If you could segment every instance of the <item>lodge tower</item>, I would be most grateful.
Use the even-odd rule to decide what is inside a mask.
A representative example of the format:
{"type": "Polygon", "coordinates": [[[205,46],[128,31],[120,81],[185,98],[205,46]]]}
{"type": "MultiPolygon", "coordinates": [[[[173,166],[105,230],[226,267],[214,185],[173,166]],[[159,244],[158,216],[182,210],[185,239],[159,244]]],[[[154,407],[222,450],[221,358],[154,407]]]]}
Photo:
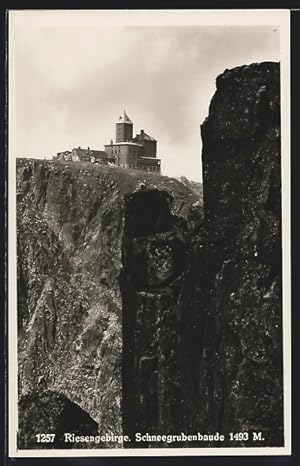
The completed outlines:
{"type": "Polygon", "coordinates": [[[133,123],[124,110],[123,115],[122,114],[116,124],[115,144],[112,140],[109,144],[105,145],[105,151],[110,160],[114,159],[115,165],[125,168],[139,169],[149,172],[161,173],[161,160],[157,158],[157,141],[143,130],[133,138],[133,123]]]}
{"type": "Polygon", "coordinates": [[[116,143],[123,142],[128,142],[132,140],[133,134],[133,124],[124,110],[123,115],[119,117],[119,119],[116,123],[116,143]]]}

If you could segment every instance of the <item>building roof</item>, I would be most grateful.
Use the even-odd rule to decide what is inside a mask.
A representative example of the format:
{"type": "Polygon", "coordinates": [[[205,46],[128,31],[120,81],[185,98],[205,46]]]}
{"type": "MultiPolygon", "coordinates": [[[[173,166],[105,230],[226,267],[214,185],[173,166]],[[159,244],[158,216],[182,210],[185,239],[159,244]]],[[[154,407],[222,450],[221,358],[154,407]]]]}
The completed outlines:
{"type": "Polygon", "coordinates": [[[120,123],[133,124],[132,122],[126,113],[124,109],[123,115],[120,116],[118,121],[115,123],[120,123]]]}
{"type": "Polygon", "coordinates": [[[69,154],[72,152],[68,150],[64,151],[63,151],[56,153],[59,154],[69,154]]]}
{"type": "Polygon", "coordinates": [[[141,129],[141,133],[136,135],[135,139],[134,137],[133,140],[136,141],[156,141],[155,139],[146,133],[142,130],[141,129]]]}

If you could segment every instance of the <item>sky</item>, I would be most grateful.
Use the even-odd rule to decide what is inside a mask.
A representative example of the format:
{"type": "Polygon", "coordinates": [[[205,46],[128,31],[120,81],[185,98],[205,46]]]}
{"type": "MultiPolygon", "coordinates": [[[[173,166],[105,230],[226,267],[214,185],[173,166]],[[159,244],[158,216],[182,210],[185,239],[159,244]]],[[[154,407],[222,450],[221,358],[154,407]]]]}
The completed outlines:
{"type": "Polygon", "coordinates": [[[170,176],[183,176],[196,181],[201,181],[201,148],[200,125],[208,114],[209,103],[215,91],[215,78],[227,68],[264,61],[279,61],[279,26],[217,26],[189,25],[162,26],[153,24],[148,26],[129,26],[95,21],[90,25],[84,21],[79,24],[68,23],[67,15],[63,21],[44,26],[36,21],[30,28],[25,20],[15,30],[13,35],[14,47],[14,80],[10,84],[14,90],[14,112],[15,117],[14,136],[16,157],[50,158],[58,152],[80,146],[103,150],[106,143],[115,138],[115,123],[125,108],[134,125],[134,135],[143,129],[158,141],[158,156],[162,161],[162,174],[170,176]]]}

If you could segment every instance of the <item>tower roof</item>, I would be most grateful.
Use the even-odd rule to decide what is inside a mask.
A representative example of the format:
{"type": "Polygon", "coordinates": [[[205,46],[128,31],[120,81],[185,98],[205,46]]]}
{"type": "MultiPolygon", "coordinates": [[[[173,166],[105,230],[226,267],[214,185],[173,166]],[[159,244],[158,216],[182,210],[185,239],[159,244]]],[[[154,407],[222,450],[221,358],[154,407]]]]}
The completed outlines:
{"type": "Polygon", "coordinates": [[[132,139],[136,142],[141,141],[156,141],[153,137],[144,132],[144,130],[141,130],[141,133],[136,135],[136,137],[132,139]]]}
{"type": "Polygon", "coordinates": [[[126,113],[124,109],[123,115],[120,116],[118,121],[116,122],[118,123],[122,123],[133,124],[132,122],[126,113]]]}

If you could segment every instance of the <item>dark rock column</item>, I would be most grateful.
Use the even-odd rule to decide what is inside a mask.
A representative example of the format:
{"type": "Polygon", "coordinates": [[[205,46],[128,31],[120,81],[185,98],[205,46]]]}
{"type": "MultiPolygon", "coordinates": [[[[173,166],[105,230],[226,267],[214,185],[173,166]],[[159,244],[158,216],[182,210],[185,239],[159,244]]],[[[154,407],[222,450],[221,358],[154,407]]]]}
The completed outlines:
{"type": "MultiPolygon", "coordinates": [[[[210,291],[205,312],[210,316],[210,328],[206,337],[205,350],[207,371],[202,374],[205,378],[209,397],[206,416],[206,428],[213,430],[218,429],[224,432],[261,431],[265,440],[254,446],[281,446],[283,441],[282,424],[282,323],[281,300],[281,197],[280,174],[280,78],[279,65],[275,63],[263,63],[227,70],[217,78],[217,90],[212,100],[208,117],[202,126],[204,186],[204,224],[207,236],[205,255],[208,263],[207,284],[210,291]]],[[[251,440],[244,445],[255,445],[251,440]]]]}
{"type": "Polygon", "coordinates": [[[175,433],[178,425],[179,379],[177,344],[178,327],[177,312],[177,302],[185,264],[186,238],[180,221],[171,212],[172,197],[166,192],[152,190],[137,192],[129,195],[126,200],[125,220],[123,246],[123,261],[124,271],[122,279],[123,323],[123,430],[133,438],[130,446],[165,446],[161,443],[156,445],[152,442],[134,445],[135,432],[159,434],[175,433]]]}
{"type": "Polygon", "coordinates": [[[211,102],[208,117],[202,126],[204,189],[204,220],[202,224],[200,206],[190,210],[190,220],[184,223],[170,213],[171,199],[166,192],[153,191],[133,193],[127,197],[123,245],[122,300],[123,304],[123,427],[125,432],[133,436],[135,432],[202,434],[225,434],[225,441],[196,442],[165,446],[263,446],[281,446],[283,442],[281,258],[280,109],[280,81],[279,64],[263,63],[227,70],[217,78],[217,90],[211,102]],[[230,441],[229,433],[247,432],[241,440],[230,441]],[[261,433],[261,441],[253,441],[252,432],[261,433]]]}

